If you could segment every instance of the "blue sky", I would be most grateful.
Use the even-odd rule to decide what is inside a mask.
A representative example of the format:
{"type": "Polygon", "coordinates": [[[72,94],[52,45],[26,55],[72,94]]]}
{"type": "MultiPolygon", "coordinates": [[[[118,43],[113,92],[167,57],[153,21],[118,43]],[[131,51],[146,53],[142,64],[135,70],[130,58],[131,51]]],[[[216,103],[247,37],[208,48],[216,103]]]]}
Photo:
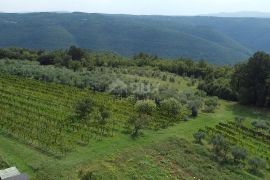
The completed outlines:
{"type": "Polygon", "coordinates": [[[128,14],[145,14],[150,15],[154,14],[167,15],[194,15],[221,12],[249,11],[270,12],[270,0],[0,0],[0,12],[29,12],[52,11],[78,11],[94,13],[128,14]]]}

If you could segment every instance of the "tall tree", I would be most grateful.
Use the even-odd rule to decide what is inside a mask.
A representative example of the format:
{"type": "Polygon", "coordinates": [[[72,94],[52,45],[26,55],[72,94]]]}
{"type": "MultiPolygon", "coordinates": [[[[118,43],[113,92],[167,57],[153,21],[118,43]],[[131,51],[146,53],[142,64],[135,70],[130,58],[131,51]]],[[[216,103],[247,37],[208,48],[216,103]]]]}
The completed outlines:
{"type": "Polygon", "coordinates": [[[233,75],[232,82],[232,88],[236,91],[239,101],[243,104],[247,104],[259,106],[269,106],[270,104],[269,100],[270,88],[269,84],[270,66],[270,55],[263,52],[257,52],[251,57],[247,63],[240,64],[235,67],[235,71],[233,75]]]}

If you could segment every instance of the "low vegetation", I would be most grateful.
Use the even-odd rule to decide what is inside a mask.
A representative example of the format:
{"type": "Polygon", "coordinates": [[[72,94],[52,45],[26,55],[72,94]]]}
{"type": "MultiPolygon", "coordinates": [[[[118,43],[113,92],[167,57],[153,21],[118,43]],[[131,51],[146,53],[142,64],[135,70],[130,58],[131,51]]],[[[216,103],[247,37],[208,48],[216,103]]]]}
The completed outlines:
{"type": "Polygon", "coordinates": [[[219,175],[220,179],[244,179],[269,178],[270,152],[269,140],[270,134],[269,111],[268,64],[270,60],[269,55],[261,52],[257,53],[247,62],[234,66],[217,66],[208,64],[202,61],[198,62],[187,60],[170,61],[151,55],[140,53],[136,55],[131,59],[108,53],[94,53],[73,46],[66,50],[52,51],[48,52],[23,49],[5,49],[1,51],[3,57],[0,61],[0,144],[1,166],[16,165],[35,179],[100,179],[118,179],[123,177],[137,179],[183,179],[188,178],[211,179],[219,175]],[[260,72],[255,81],[245,82],[240,79],[254,77],[258,70],[260,72]],[[244,107],[239,104],[253,105],[253,107],[244,107]],[[231,101],[225,101],[220,98],[226,99],[231,101]]]}

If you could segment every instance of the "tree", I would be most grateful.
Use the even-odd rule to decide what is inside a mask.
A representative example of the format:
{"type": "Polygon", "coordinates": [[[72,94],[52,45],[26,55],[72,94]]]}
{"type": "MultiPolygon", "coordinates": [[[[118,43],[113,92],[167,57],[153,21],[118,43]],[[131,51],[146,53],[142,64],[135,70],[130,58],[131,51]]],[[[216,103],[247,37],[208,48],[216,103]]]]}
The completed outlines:
{"type": "Polygon", "coordinates": [[[269,94],[270,88],[268,82],[269,75],[270,71],[270,55],[263,52],[257,52],[251,57],[247,63],[243,63],[235,66],[235,71],[232,77],[232,86],[237,95],[239,102],[243,104],[261,106],[269,106],[269,94]]]}
{"type": "Polygon", "coordinates": [[[229,150],[229,144],[222,135],[216,134],[218,135],[215,135],[211,138],[210,143],[211,145],[212,143],[213,149],[214,154],[215,152],[216,157],[223,157],[223,160],[226,160],[227,158],[227,154],[229,150]]]}
{"type": "Polygon", "coordinates": [[[237,163],[242,160],[243,161],[247,158],[247,154],[248,155],[246,150],[240,147],[238,147],[236,146],[232,148],[231,152],[234,159],[235,160],[233,161],[237,163]]]}
{"type": "Polygon", "coordinates": [[[89,114],[93,111],[94,106],[94,102],[91,98],[87,98],[85,99],[84,99],[76,104],[75,109],[75,117],[79,119],[80,120],[86,119],[89,114]]]}
{"type": "Polygon", "coordinates": [[[181,106],[179,102],[174,98],[168,98],[170,99],[166,99],[162,101],[161,102],[160,107],[162,112],[166,115],[170,117],[177,117],[179,115],[181,108],[181,106]]]}
{"type": "Polygon", "coordinates": [[[55,56],[51,54],[45,54],[40,56],[39,56],[37,60],[41,65],[50,65],[54,64],[54,60],[55,56]]]}
{"type": "Polygon", "coordinates": [[[248,162],[248,163],[250,167],[251,172],[256,173],[258,173],[260,169],[264,169],[266,166],[266,162],[265,160],[258,157],[255,157],[251,158],[248,162]]]}
{"type": "Polygon", "coordinates": [[[156,109],[156,105],[154,101],[150,100],[139,100],[141,101],[137,101],[135,105],[135,110],[139,113],[141,114],[152,115],[152,114],[156,109]]]}
{"type": "Polygon", "coordinates": [[[203,131],[199,131],[195,133],[194,132],[193,136],[195,140],[196,143],[202,144],[202,141],[205,137],[205,133],[203,131]]]}
{"type": "Polygon", "coordinates": [[[127,124],[128,127],[131,131],[131,136],[133,137],[137,137],[140,133],[140,131],[146,127],[148,123],[148,119],[149,119],[147,115],[143,114],[139,114],[141,115],[136,115],[132,116],[128,119],[127,124]]]}
{"type": "Polygon", "coordinates": [[[68,52],[68,56],[69,54],[72,58],[72,60],[77,60],[79,61],[83,59],[81,58],[84,58],[86,54],[81,48],[77,48],[76,46],[71,46],[68,52]]]}
{"type": "Polygon", "coordinates": [[[70,68],[75,72],[82,69],[82,66],[80,62],[76,61],[69,61],[69,65],[68,63],[69,68],[70,68]]]}
{"type": "Polygon", "coordinates": [[[108,109],[106,109],[106,107],[102,105],[102,106],[99,107],[98,114],[96,117],[97,123],[101,131],[101,134],[104,135],[105,127],[108,122],[108,118],[110,117],[110,113],[108,109]]]}
{"type": "Polygon", "coordinates": [[[198,115],[198,108],[196,106],[192,106],[191,111],[192,111],[192,115],[193,117],[197,117],[198,115]]]}

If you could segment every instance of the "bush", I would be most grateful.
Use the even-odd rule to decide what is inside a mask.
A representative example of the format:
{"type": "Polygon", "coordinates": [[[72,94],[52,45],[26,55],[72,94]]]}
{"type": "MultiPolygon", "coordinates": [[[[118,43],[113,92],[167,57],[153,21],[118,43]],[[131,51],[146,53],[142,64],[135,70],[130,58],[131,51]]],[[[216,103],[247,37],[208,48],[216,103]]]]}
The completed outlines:
{"type": "Polygon", "coordinates": [[[214,113],[214,112],[216,108],[213,106],[205,106],[203,110],[203,112],[210,113],[214,113]]]}
{"type": "Polygon", "coordinates": [[[247,151],[244,149],[240,147],[233,147],[231,152],[234,159],[234,162],[238,162],[242,160],[242,161],[246,159],[247,157],[247,151]]]}
{"type": "Polygon", "coordinates": [[[258,157],[255,157],[251,158],[248,162],[248,163],[250,167],[251,172],[254,173],[258,173],[260,169],[264,169],[266,166],[266,162],[265,160],[258,157]]]}
{"type": "Polygon", "coordinates": [[[242,126],[243,122],[245,119],[244,117],[238,116],[236,117],[235,118],[235,122],[237,126],[237,127],[242,126]]]}
{"type": "Polygon", "coordinates": [[[181,108],[181,106],[179,102],[174,98],[168,98],[170,99],[166,99],[162,101],[161,102],[160,107],[162,112],[166,115],[170,117],[177,117],[179,115],[181,108]]]}
{"type": "Polygon", "coordinates": [[[75,108],[75,114],[76,118],[81,119],[79,120],[85,119],[93,110],[94,106],[94,102],[91,98],[87,98],[83,100],[79,102],[78,102],[75,108]]]}
{"type": "Polygon", "coordinates": [[[128,129],[131,133],[131,136],[134,137],[140,136],[138,135],[140,134],[142,129],[146,128],[146,127],[148,124],[148,119],[149,119],[147,115],[141,114],[143,115],[138,115],[132,116],[127,120],[126,125],[127,131],[128,129]]]}
{"type": "Polygon", "coordinates": [[[268,129],[268,125],[266,121],[261,120],[257,121],[258,120],[254,121],[253,120],[252,124],[255,128],[260,129],[268,129]]]}
{"type": "Polygon", "coordinates": [[[195,133],[194,132],[193,136],[195,140],[196,143],[202,144],[202,141],[205,137],[205,133],[203,131],[199,131],[195,133]]]}
{"type": "Polygon", "coordinates": [[[227,158],[227,154],[229,150],[229,144],[225,138],[221,135],[217,134],[218,135],[215,135],[211,138],[210,143],[213,147],[213,151],[217,158],[218,157],[223,157],[223,160],[226,160],[227,158]]]}
{"type": "Polygon", "coordinates": [[[154,101],[150,100],[140,100],[142,101],[137,101],[135,105],[135,109],[138,113],[150,115],[156,110],[156,105],[154,101]]]}
{"type": "Polygon", "coordinates": [[[192,115],[193,117],[197,117],[198,115],[198,110],[196,106],[192,106],[191,111],[192,111],[192,115]]]}

